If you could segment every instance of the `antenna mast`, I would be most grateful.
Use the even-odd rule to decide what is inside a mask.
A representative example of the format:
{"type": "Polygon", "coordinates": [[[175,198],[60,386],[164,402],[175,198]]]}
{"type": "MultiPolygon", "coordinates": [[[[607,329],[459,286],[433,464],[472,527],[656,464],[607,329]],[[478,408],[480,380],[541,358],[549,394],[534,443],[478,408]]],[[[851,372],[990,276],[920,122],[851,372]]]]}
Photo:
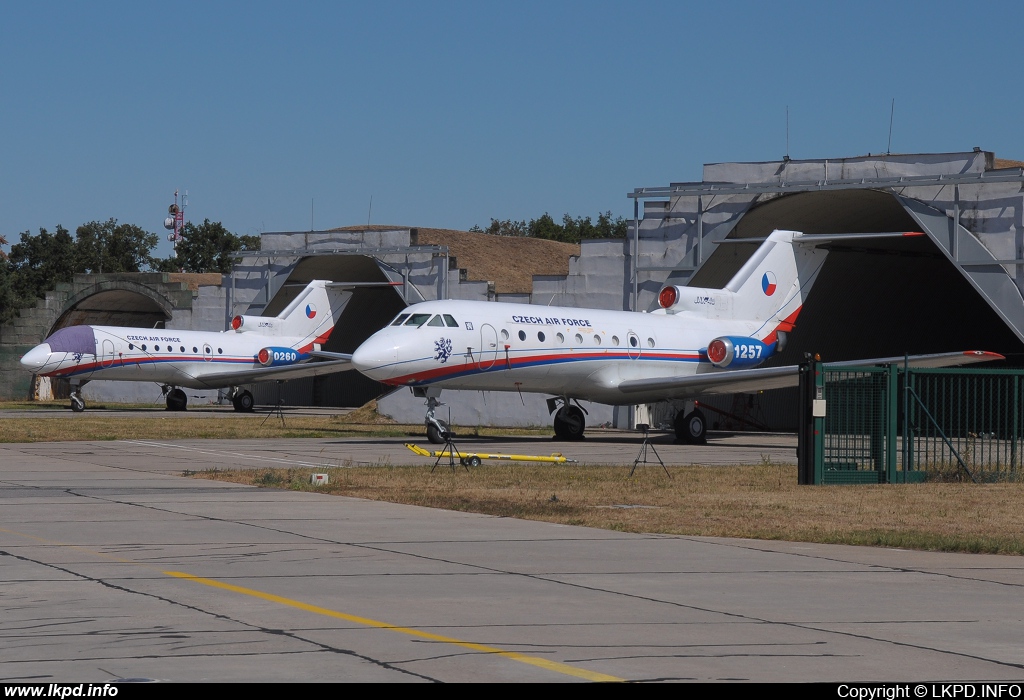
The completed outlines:
{"type": "Polygon", "coordinates": [[[891,139],[893,122],[894,108],[894,97],[892,99],[890,118],[889,135],[886,154],[887,156],[891,154],[891,139]]]}
{"type": "Polygon", "coordinates": [[[180,208],[178,202],[179,194],[178,190],[175,190],[174,197],[174,203],[168,207],[168,216],[164,222],[164,228],[172,232],[167,235],[167,239],[171,242],[175,258],[177,242],[182,239],[182,232],[184,220],[184,212],[187,205],[187,200],[188,194],[187,189],[181,199],[181,203],[180,208]]]}

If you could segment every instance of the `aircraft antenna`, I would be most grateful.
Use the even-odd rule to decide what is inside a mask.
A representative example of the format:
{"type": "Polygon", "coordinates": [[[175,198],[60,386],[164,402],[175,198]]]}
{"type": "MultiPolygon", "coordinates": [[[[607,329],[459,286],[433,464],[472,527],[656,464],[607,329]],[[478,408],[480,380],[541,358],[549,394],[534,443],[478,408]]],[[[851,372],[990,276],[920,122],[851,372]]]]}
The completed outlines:
{"type": "Polygon", "coordinates": [[[887,147],[886,155],[891,155],[891,139],[893,122],[894,110],[894,98],[892,98],[890,118],[889,135],[887,147]]]}
{"type": "Polygon", "coordinates": [[[789,129],[789,110],[787,104],[786,109],[786,145],[785,160],[789,161],[790,157],[789,129]]]}
{"type": "Polygon", "coordinates": [[[311,226],[310,230],[311,232],[315,231],[314,220],[314,198],[311,198],[311,226]]]}
{"type": "Polygon", "coordinates": [[[372,210],[372,203],[373,195],[371,194],[369,202],[368,216],[367,221],[367,226],[371,226],[370,225],[372,210]]]}

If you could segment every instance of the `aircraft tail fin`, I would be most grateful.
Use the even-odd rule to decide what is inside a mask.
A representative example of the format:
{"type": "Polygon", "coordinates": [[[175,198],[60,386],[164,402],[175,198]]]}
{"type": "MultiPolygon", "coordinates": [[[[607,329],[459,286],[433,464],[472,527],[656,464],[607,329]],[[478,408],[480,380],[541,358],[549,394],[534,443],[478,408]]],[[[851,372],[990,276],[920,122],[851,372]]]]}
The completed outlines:
{"type": "Polygon", "coordinates": [[[828,255],[828,250],[816,246],[836,242],[848,242],[856,240],[916,236],[924,235],[918,232],[810,234],[775,229],[724,288],[733,294],[735,319],[762,322],[756,335],[768,344],[774,342],[779,332],[790,331],[828,255]]]}
{"type": "Polygon", "coordinates": [[[801,245],[802,234],[791,231],[776,230],[771,233],[754,254],[732,278],[724,289],[733,293],[733,314],[735,319],[762,322],[762,331],[757,333],[768,343],[774,342],[777,331],[790,331],[826,259],[828,251],[808,245],[801,245]]]}
{"type": "Polygon", "coordinates": [[[313,280],[293,299],[277,318],[277,334],[300,339],[296,344],[296,349],[303,353],[315,349],[313,345],[326,343],[352,295],[351,291],[322,280],[313,280]]]}

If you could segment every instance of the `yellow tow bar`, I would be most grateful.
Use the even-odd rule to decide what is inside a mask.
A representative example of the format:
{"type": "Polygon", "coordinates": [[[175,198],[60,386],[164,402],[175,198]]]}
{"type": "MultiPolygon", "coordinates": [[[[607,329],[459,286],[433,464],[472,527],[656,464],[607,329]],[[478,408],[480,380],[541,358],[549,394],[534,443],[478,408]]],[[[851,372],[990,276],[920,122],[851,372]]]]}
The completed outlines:
{"type": "Polygon", "coordinates": [[[521,455],[509,454],[467,453],[459,451],[450,452],[447,448],[442,450],[430,451],[412,443],[405,443],[406,447],[416,454],[424,457],[449,458],[456,458],[465,466],[479,466],[484,459],[554,463],[575,463],[576,460],[567,458],[559,453],[555,453],[549,456],[521,455]]]}

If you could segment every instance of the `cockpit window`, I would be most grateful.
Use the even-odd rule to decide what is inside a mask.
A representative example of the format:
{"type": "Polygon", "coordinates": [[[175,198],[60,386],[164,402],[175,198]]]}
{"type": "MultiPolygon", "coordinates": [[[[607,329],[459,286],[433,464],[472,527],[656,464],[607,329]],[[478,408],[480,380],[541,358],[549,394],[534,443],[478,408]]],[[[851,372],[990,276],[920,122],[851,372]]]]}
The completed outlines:
{"type": "Polygon", "coordinates": [[[432,314],[412,314],[404,325],[409,326],[420,327],[426,323],[430,318],[432,314]]]}
{"type": "Polygon", "coordinates": [[[445,324],[449,327],[456,328],[460,327],[458,323],[454,318],[454,317],[448,314],[444,314],[445,324]]]}
{"type": "Polygon", "coordinates": [[[409,314],[401,314],[390,324],[393,326],[400,326],[409,316],[409,314]]]}
{"type": "Polygon", "coordinates": [[[444,322],[441,315],[435,315],[429,322],[427,325],[431,326],[440,327],[444,327],[444,322]]]}

